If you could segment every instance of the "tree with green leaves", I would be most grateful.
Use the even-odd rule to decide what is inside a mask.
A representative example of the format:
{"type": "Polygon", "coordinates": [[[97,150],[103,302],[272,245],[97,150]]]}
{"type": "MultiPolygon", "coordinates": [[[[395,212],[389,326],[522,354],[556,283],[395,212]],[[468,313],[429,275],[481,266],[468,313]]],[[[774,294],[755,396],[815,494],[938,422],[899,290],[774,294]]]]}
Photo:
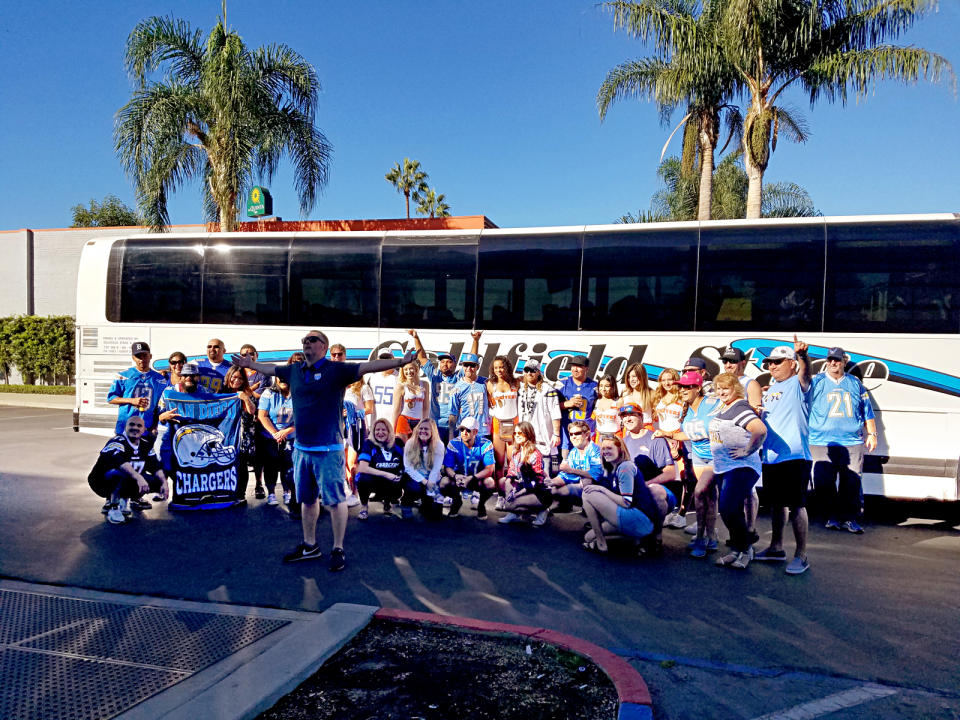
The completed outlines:
{"type": "MultiPolygon", "coordinates": [[[[646,222],[687,221],[698,219],[699,185],[697,178],[684,172],[681,158],[671,155],[660,164],[657,173],[663,187],[654,194],[649,211],[621,216],[617,221],[629,223],[646,222]]],[[[742,163],[742,152],[727,154],[717,165],[714,173],[711,215],[715,219],[738,219],[744,217],[748,192],[748,179],[742,163]]],[[[788,182],[776,182],[765,187],[761,217],[807,217],[820,215],[807,191],[796,183],[788,182]]]]}
{"type": "Polygon", "coordinates": [[[309,212],[327,181],[332,148],[314,122],[320,85],[313,66],[284,44],[249,50],[239,35],[220,20],[203,43],[201,30],[192,30],[187,22],[172,18],[152,17],[137,24],[126,43],[125,65],[135,87],[132,99],[117,112],[114,135],[117,154],[135,186],[140,209],[153,229],[160,230],[170,223],[166,199],[186,182],[201,179],[207,219],[219,218],[221,231],[233,231],[245,193],[254,183],[255,175],[270,181],[284,155],[291,159],[302,214],[309,212]],[[154,72],[163,73],[160,80],[150,79],[154,72]]]}
{"type": "Polygon", "coordinates": [[[432,218],[437,217],[450,217],[450,207],[445,201],[445,195],[436,193],[435,189],[427,188],[419,199],[417,207],[417,212],[422,215],[432,218]]]}
{"type": "Polygon", "coordinates": [[[672,136],[682,127],[684,131],[681,155],[684,175],[696,174],[699,179],[698,219],[710,220],[715,151],[722,126],[727,125],[728,136],[724,146],[740,133],[742,125],[740,110],[733,101],[740,89],[740,78],[733,66],[728,63],[720,43],[719,22],[723,5],[718,1],[701,6],[696,0],[639,0],[635,2],[618,1],[605,3],[605,8],[613,13],[615,29],[625,29],[629,34],[654,45],[656,55],[623,63],[609,72],[598,92],[596,100],[602,122],[612,102],[628,97],[647,99],[657,103],[662,121],[667,122],[678,108],[686,108],[686,113],[668,138],[661,154],[661,161],[672,136]]]}
{"type": "Polygon", "coordinates": [[[419,161],[413,161],[405,157],[402,163],[395,163],[394,167],[385,175],[385,179],[393,185],[400,194],[404,195],[406,202],[406,218],[410,219],[410,202],[411,198],[416,202],[420,203],[422,193],[426,192],[428,175],[421,169],[419,161]]]}
{"type": "Polygon", "coordinates": [[[135,226],[144,225],[144,219],[133,209],[128,206],[115,195],[107,194],[101,203],[92,198],[89,203],[89,207],[79,204],[72,207],[73,221],[71,227],[75,228],[88,227],[102,227],[135,226]]]}
{"type": "Polygon", "coordinates": [[[781,132],[802,140],[807,135],[804,126],[781,105],[782,94],[794,85],[806,92],[812,105],[822,98],[845,104],[851,91],[858,99],[865,98],[882,78],[914,83],[921,79],[937,82],[947,75],[956,83],[950,63],[940,55],[912,46],[903,47],[886,44],[908,30],[918,19],[936,10],[937,0],[713,0],[725,4],[721,26],[722,43],[729,63],[736,67],[751,99],[745,116],[743,138],[744,160],[749,183],[746,217],[755,218],[762,214],[763,177],[781,132]]]}

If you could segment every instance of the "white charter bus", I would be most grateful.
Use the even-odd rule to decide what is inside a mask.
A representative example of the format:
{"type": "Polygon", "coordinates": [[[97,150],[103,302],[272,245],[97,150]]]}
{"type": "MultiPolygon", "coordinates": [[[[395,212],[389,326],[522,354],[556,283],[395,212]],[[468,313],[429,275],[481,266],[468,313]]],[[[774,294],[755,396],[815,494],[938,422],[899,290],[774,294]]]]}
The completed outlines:
{"type": "Polygon", "coordinates": [[[865,462],[864,493],[884,497],[957,501],[960,423],[960,214],[942,214],[441,231],[140,234],[89,241],[82,252],[78,281],[76,430],[111,434],[117,411],[105,398],[116,373],[131,366],[130,343],[147,340],[160,370],[175,349],[200,359],[211,336],[225,340],[228,355],[248,341],[257,347],[262,361],[285,361],[306,329],[320,328],[348,348],[348,360],[364,360],[387,348],[399,354],[413,342],[405,330],[416,327],[428,352],[469,350],[471,328],[484,328],[480,349],[486,370],[495,355],[508,355],[518,373],[529,358],[541,360],[548,381],[564,377],[572,354],[588,356],[591,376],[611,374],[622,380],[626,366],[640,360],[653,380],[666,367],[680,368],[688,357],[701,356],[715,373],[722,370],[718,355],[727,344],[741,348],[749,358],[747,373],[765,383],[762,359],[778,344],[791,343],[794,332],[809,344],[815,372],[820,370],[828,347],[842,346],[871,395],[877,414],[879,446],[865,462]]]}

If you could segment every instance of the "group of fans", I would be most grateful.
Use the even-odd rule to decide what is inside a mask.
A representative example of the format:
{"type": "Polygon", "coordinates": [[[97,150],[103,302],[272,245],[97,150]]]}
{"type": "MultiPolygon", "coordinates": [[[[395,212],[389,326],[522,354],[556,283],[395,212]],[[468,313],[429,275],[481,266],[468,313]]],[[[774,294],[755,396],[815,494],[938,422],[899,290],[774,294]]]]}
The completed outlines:
{"type": "Polygon", "coordinates": [[[191,364],[183,353],[171,353],[166,375],[150,369],[150,347],[140,341],[131,347],[135,365],[115,380],[107,399],[120,407],[116,435],[105,446],[89,479],[110,522],[122,523],[133,510],[151,507],[142,495],[152,491],[156,502],[167,498],[163,433],[180,419],[163,402],[170,390],[211,396],[235,392],[241,400],[244,420],[239,447],[243,472],[254,471],[256,497],[278,505],[277,480],[291,515],[303,515],[304,542],[284,558],[287,562],[321,557],[314,533],[320,500],[333,514],[334,546],[331,569],[343,569],[342,527],[348,506],[359,505],[358,520],[368,520],[372,496],[387,516],[408,519],[418,510],[424,518],[457,517],[468,507],[483,521],[493,496],[499,523],[527,522],[542,527],[552,513],[580,505],[588,520],[582,547],[605,554],[610,537],[626,537],[645,555],[662,552],[661,529],[682,528],[693,536],[687,550],[696,559],[717,551],[717,565],[743,570],[754,560],[787,563],[783,534],[789,517],[796,546],[785,572],[794,575],[807,571],[807,492],[811,479],[828,527],[860,534],[862,457],[876,447],[876,426],[869,396],[857,378],[845,372],[847,360],[842,348],[829,348],[823,372],[811,376],[807,344],[799,340],[773,349],[762,363],[771,376],[767,388],[745,375],[747,359],[739,348],[727,347],[721,356],[725,372],[710,378],[703,358],[690,358],[680,370],[664,369],[652,387],[642,363],[627,367],[621,389],[611,374],[589,379],[589,360],[581,355],[568,359],[569,376],[553,385],[545,379],[536,359],[525,360],[518,377],[509,358],[499,355],[490,362],[490,378],[478,377],[480,331],[473,332],[471,352],[428,356],[415,330],[409,330],[416,350],[396,360],[390,352],[365,364],[346,363],[346,349],[313,330],[284,367],[260,364],[254,346],[244,345],[231,363],[224,360],[224,342],[210,340],[205,360],[191,364]],[[755,488],[760,476],[773,519],[770,546],[755,553],[758,500],[755,488]],[[729,531],[728,550],[720,553],[717,514],[729,531]],[[323,424],[324,446],[306,442],[301,435],[316,436],[323,424]],[[151,448],[159,430],[159,454],[151,448]]]}

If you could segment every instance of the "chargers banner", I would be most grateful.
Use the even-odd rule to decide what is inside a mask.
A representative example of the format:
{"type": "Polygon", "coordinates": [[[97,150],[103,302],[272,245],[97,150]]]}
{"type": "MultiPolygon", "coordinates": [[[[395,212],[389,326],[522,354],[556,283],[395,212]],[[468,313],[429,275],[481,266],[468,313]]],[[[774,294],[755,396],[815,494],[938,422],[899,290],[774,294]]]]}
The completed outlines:
{"type": "Polygon", "coordinates": [[[232,506],[244,501],[245,483],[238,482],[244,469],[239,467],[238,450],[241,427],[240,400],[234,395],[218,398],[200,398],[186,393],[169,393],[165,399],[165,410],[175,410],[182,419],[161,430],[161,455],[168,459],[172,485],[172,495],[169,507],[176,509],[214,509],[232,506]]]}

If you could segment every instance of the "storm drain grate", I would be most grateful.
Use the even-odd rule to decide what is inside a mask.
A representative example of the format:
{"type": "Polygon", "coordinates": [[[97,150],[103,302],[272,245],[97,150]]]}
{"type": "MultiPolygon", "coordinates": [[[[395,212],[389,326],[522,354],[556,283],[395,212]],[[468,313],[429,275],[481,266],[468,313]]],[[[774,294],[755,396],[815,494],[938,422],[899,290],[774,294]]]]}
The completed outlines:
{"type": "Polygon", "coordinates": [[[6,590],[1,590],[0,595],[0,644],[5,645],[18,642],[78,621],[95,619],[128,608],[127,605],[49,596],[41,594],[6,590]]]}
{"type": "Polygon", "coordinates": [[[0,651],[0,672],[3,688],[0,692],[0,718],[15,718],[19,720],[79,720],[111,717],[154,694],[186,678],[186,673],[103,662],[86,659],[55,656],[8,648],[0,651]]]}
{"type": "Polygon", "coordinates": [[[286,621],[207,613],[178,611],[144,607],[126,609],[90,623],[75,625],[21,644],[26,647],[61,653],[152,665],[190,672],[197,672],[286,625],[286,621]]]}
{"type": "Polygon", "coordinates": [[[37,719],[109,718],[120,713],[289,624],[287,620],[172,609],[60,597],[22,591],[0,590],[0,718],[37,719]]]}

